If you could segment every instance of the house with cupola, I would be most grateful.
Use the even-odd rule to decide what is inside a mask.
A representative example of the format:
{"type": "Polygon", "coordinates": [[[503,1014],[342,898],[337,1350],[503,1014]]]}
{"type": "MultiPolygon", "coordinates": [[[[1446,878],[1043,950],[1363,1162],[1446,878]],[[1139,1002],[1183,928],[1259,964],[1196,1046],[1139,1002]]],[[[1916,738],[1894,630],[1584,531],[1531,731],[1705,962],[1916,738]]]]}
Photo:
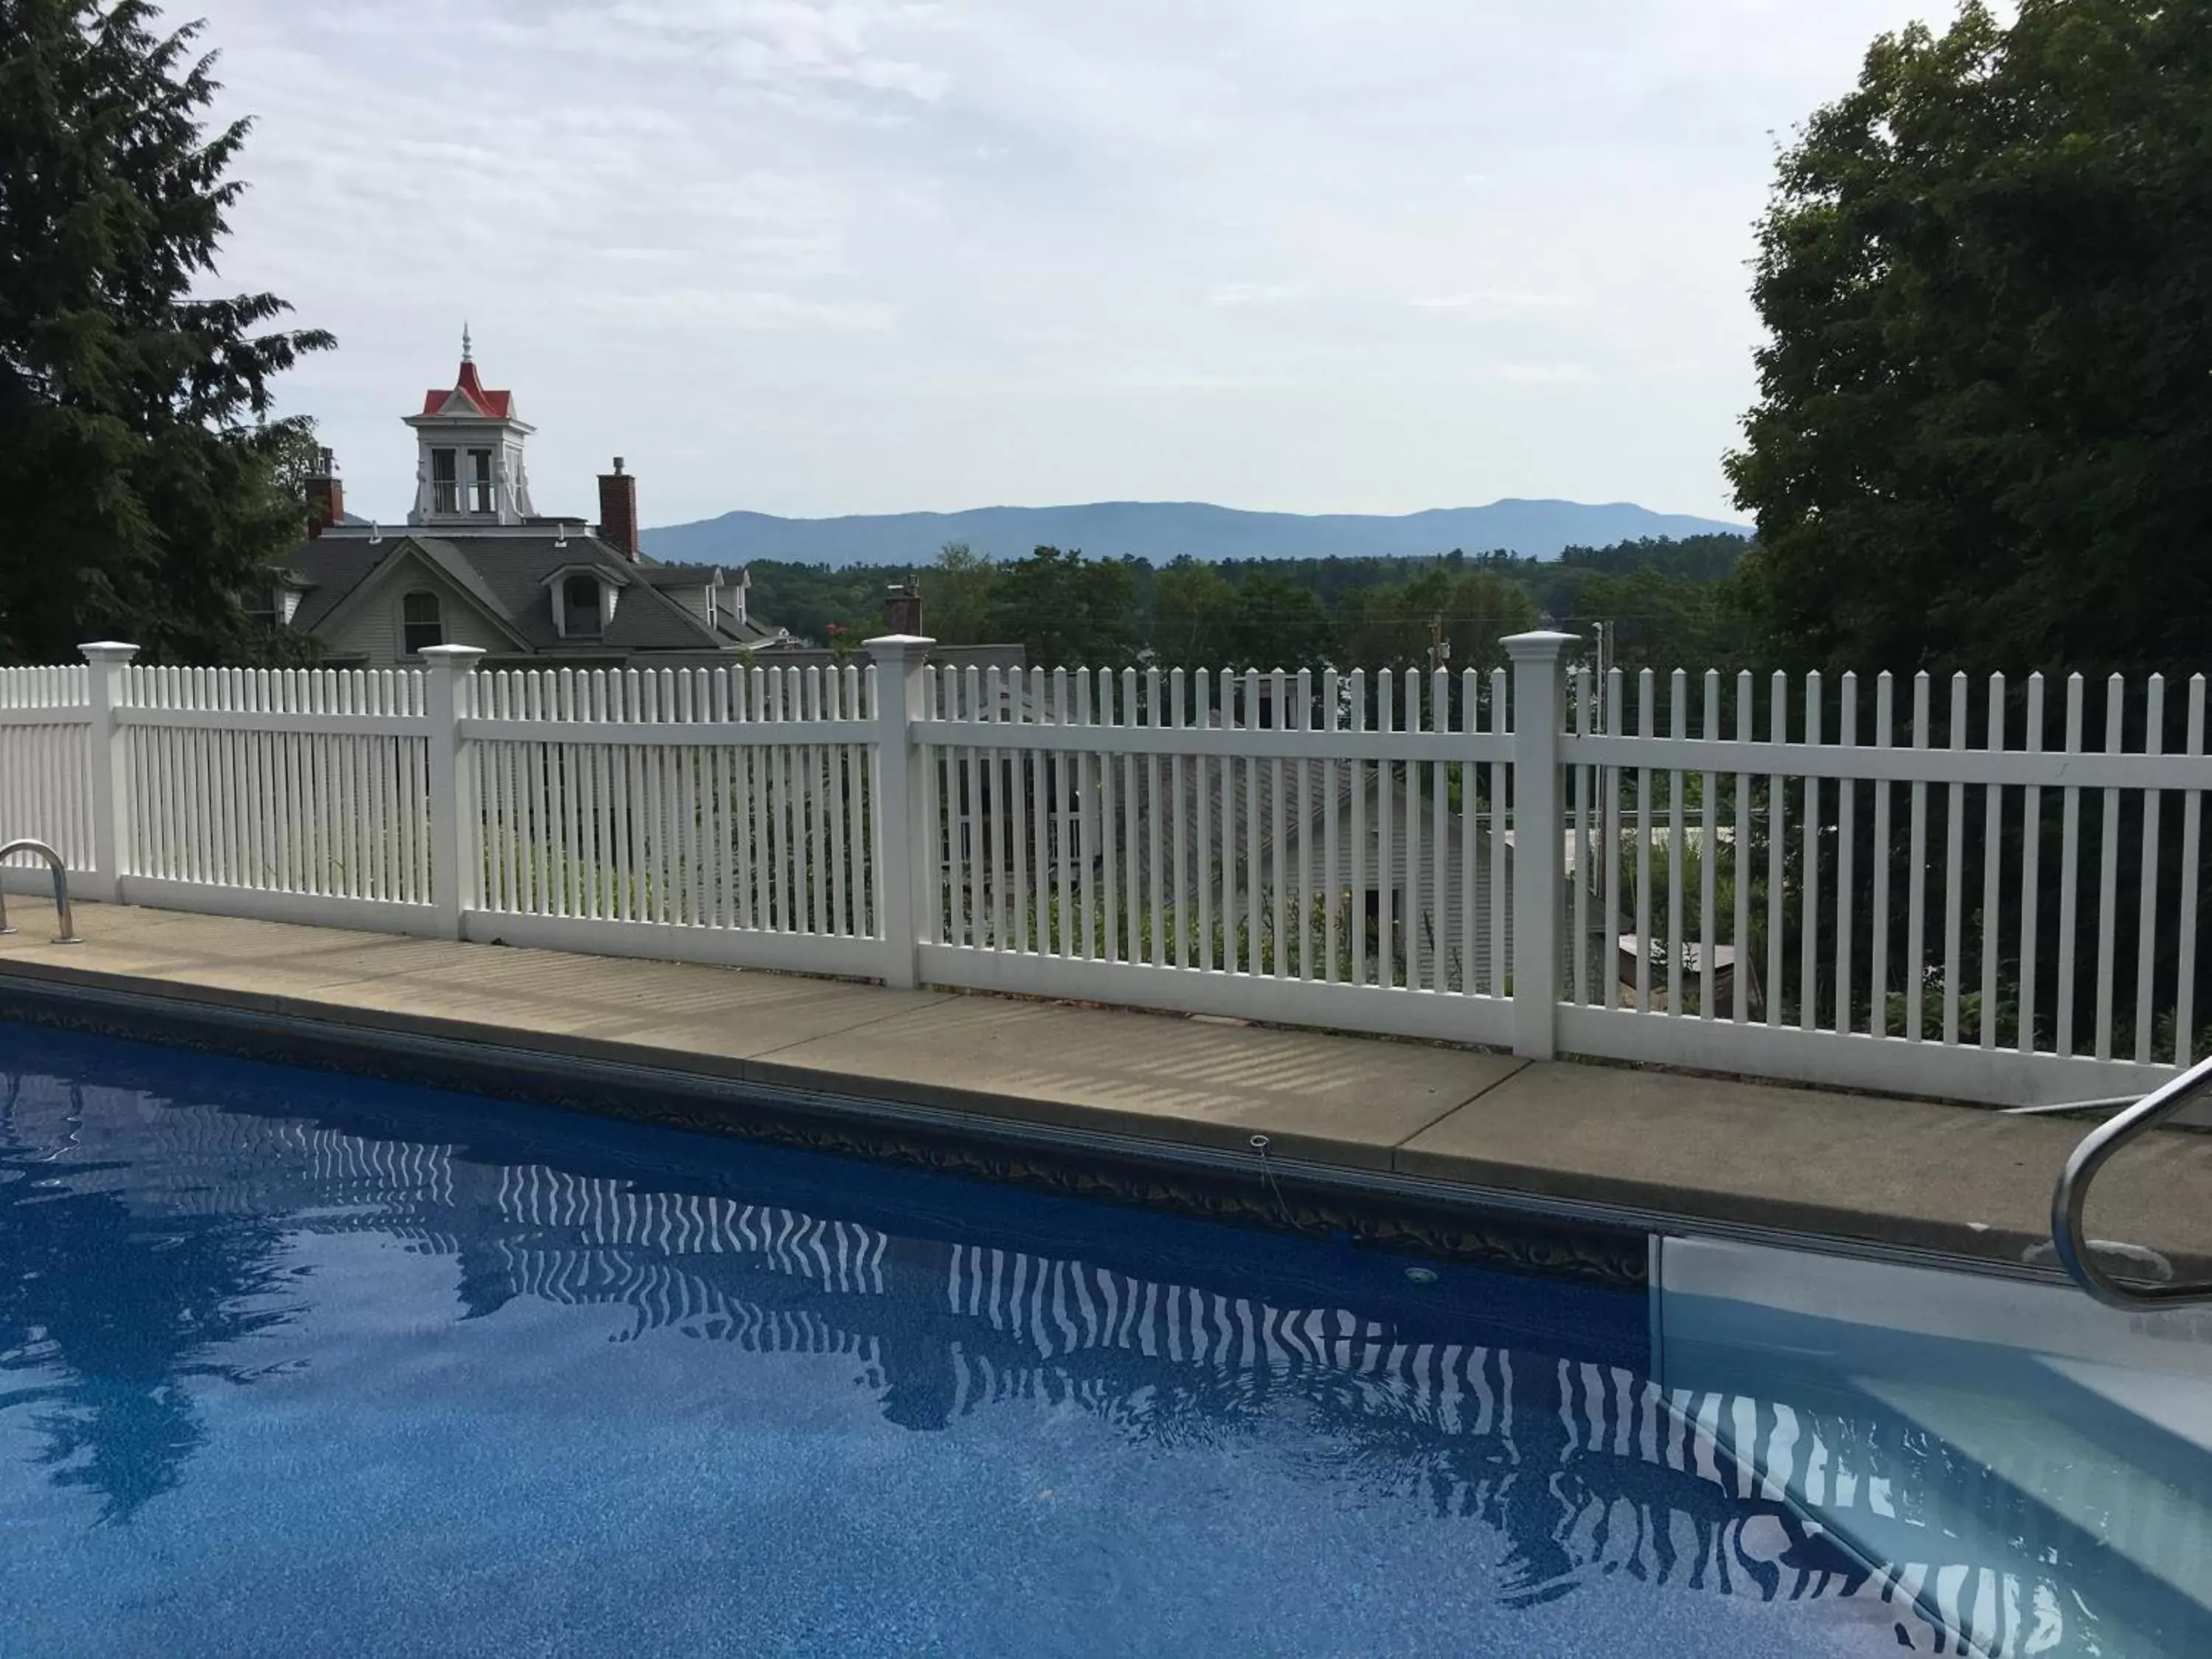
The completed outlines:
{"type": "Polygon", "coordinates": [[[640,549],[637,481],[619,456],[598,480],[598,520],[538,513],[532,501],[526,447],[535,428],[520,417],[512,392],[483,386],[466,331],[453,385],[426,392],[419,411],[403,417],[416,441],[416,492],[404,526],[363,521],[347,515],[336,461],[326,450],[308,484],[310,538],[283,560],[269,618],[285,631],[314,639],[331,665],[384,667],[416,663],[425,647],[452,643],[483,648],[489,665],[690,666],[722,665],[757,653],[800,654],[801,642],[750,614],[744,568],[661,563],[640,549]]]}

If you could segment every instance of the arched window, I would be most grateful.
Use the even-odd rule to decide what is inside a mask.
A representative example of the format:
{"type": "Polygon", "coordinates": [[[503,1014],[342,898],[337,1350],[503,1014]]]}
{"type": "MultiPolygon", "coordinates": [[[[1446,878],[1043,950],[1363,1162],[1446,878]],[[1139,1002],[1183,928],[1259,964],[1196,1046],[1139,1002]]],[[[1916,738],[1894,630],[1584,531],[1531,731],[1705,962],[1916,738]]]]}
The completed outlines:
{"type": "Polygon", "coordinates": [[[562,582],[563,632],[567,637],[596,637],[602,633],[601,588],[598,579],[581,573],[568,576],[562,582]]]}
{"type": "Polygon", "coordinates": [[[403,648],[405,654],[416,655],[427,647],[444,644],[441,600],[436,594],[429,592],[408,592],[403,599],[403,648]]]}

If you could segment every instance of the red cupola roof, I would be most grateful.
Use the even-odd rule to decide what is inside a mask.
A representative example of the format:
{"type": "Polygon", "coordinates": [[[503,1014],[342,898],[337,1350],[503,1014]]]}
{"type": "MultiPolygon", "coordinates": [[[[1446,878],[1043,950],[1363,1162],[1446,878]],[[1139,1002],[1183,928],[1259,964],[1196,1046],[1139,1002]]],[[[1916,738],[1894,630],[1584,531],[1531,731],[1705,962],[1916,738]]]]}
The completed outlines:
{"type": "Polygon", "coordinates": [[[486,389],[482,384],[475,365],[468,331],[465,328],[461,363],[454,386],[450,390],[431,389],[426,392],[422,411],[424,416],[435,416],[447,411],[447,405],[456,396],[463,399],[481,416],[504,420],[512,417],[512,401],[510,391],[486,389]]]}
{"type": "Polygon", "coordinates": [[[472,405],[477,412],[487,417],[506,419],[512,416],[512,396],[510,391],[483,388],[473,362],[464,360],[455,385],[451,390],[430,389],[425,394],[422,415],[434,416],[446,411],[448,403],[457,395],[472,405]]]}

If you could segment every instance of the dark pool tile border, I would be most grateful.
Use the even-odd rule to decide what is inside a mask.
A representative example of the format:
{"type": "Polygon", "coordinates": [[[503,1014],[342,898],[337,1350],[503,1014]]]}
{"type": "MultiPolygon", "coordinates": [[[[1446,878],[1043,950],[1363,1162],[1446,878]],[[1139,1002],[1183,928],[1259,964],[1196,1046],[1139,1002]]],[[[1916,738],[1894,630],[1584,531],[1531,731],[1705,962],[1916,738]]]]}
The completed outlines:
{"type": "Polygon", "coordinates": [[[550,1047],[495,1047],[479,1039],[414,1032],[356,1018],[339,1023],[279,1012],[264,999],[209,999],[0,976],[0,1018],[518,1100],[654,1125],[734,1136],[1265,1230],[1344,1237],[1372,1247],[1616,1289],[1647,1285],[1650,1231],[1640,1224],[1502,1211],[1468,1199],[1388,1191],[1316,1165],[1278,1158],[1264,1174],[1256,1153],[1225,1170],[1221,1152],[886,1102],[774,1088],[733,1076],[586,1057],[550,1047]]]}

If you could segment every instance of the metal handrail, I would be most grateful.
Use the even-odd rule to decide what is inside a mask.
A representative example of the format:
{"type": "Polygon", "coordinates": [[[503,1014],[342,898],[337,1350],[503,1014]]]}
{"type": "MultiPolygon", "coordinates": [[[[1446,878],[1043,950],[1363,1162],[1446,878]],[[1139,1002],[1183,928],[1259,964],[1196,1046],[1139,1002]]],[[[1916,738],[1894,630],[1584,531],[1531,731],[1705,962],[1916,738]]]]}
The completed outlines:
{"type": "Polygon", "coordinates": [[[2089,1187],[2097,1171],[2124,1146],[2172,1117],[2200,1096],[2212,1096],[2212,1058],[2207,1059],[2091,1132],[2076,1147],[2054,1188],[2052,1205],[2053,1242],[2061,1262],[2081,1289],[2106,1305],[2132,1310],[2212,1301],[2212,1281],[2155,1284],[2125,1281],[2112,1277],[2092,1260],[2092,1246],[2085,1236],[2083,1213],[2089,1187]]]}
{"type": "MultiPolygon", "coordinates": [[[[75,931],[72,908],[68,891],[66,864],[61,854],[47,843],[33,839],[20,839],[0,846],[0,861],[19,853],[34,853],[43,857],[52,867],[59,931],[52,942],[69,945],[83,942],[75,931]]],[[[0,890],[0,935],[11,934],[18,931],[7,921],[4,890],[0,890]]]]}

